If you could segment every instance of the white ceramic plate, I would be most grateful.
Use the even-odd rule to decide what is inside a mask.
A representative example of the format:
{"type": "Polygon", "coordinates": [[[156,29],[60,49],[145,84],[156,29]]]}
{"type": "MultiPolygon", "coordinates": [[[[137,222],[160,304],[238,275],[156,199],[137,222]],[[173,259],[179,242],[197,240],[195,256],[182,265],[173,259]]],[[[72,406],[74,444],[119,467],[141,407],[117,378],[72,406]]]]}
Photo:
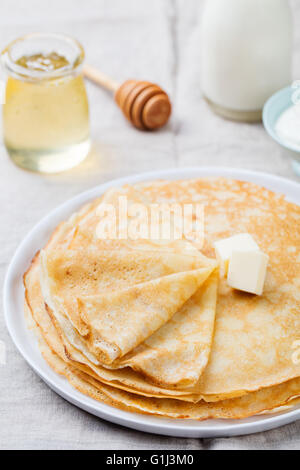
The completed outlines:
{"type": "Polygon", "coordinates": [[[23,311],[24,294],[23,290],[22,277],[35,253],[44,246],[55,227],[86,202],[99,196],[110,187],[117,186],[128,183],[133,183],[158,179],[179,179],[212,176],[223,176],[235,179],[254,182],[274,191],[284,193],[290,201],[300,204],[300,185],[291,181],[271,175],[236,169],[203,167],[168,170],[153,172],[115,180],[87,191],[68,201],[53,211],[38,223],[25,238],[17,250],[10,264],[5,281],[4,292],[4,304],[6,323],[12,339],[22,355],[28,363],[43,380],[56,392],[70,402],[83,409],[99,417],[112,422],[135,429],[152,433],[183,437],[207,437],[230,436],[254,433],[275,428],[294,421],[300,418],[300,405],[292,410],[271,415],[257,416],[242,420],[209,420],[200,422],[191,420],[168,419],[122,411],[96,401],[82,394],[69,385],[65,379],[54,372],[46,363],[40,355],[35,338],[25,325],[23,311]]]}

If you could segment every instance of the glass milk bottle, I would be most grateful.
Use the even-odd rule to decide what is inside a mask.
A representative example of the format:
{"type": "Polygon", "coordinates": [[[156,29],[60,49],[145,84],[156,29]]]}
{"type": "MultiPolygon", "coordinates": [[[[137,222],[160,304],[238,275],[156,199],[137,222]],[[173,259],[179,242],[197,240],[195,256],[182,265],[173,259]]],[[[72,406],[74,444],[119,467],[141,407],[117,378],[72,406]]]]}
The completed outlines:
{"type": "Polygon", "coordinates": [[[274,92],[291,83],[292,29],[291,13],[288,0],[206,0],[202,19],[201,42],[201,60],[202,88],[204,96],[215,112],[227,118],[248,122],[261,120],[263,104],[274,92]]]}

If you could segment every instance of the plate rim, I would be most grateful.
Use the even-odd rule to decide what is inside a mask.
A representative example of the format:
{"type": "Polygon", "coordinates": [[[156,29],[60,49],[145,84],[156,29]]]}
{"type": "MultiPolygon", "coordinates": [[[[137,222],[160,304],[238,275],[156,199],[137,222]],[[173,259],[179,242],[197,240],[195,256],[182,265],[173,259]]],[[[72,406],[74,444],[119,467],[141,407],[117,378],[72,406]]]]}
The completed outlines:
{"type": "MultiPolygon", "coordinates": [[[[11,338],[20,353],[28,364],[49,387],[69,402],[82,409],[105,420],[133,429],[150,433],[170,436],[187,438],[236,436],[254,433],[272,429],[295,421],[300,418],[300,407],[290,411],[238,420],[212,420],[200,421],[173,419],[169,419],[129,412],[104,404],[82,394],[69,385],[67,381],[52,370],[40,356],[44,366],[39,365],[34,355],[27,352],[18,335],[10,310],[13,303],[12,294],[14,283],[22,281],[23,272],[18,272],[18,264],[27,245],[31,251],[30,244],[33,238],[43,238],[39,232],[44,231],[44,238],[49,237],[53,228],[51,221],[56,218],[63,220],[75,210],[75,206],[79,207],[91,198],[104,193],[110,187],[160,179],[182,179],[213,176],[228,177],[245,181],[251,181],[265,187],[264,180],[272,186],[277,183],[285,187],[294,202],[300,205],[300,184],[295,181],[275,175],[251,170],[227,167],[198,166],[200,167],[192,167],[165,169],[140,173],[110,180],[80,193],[61,204],[52,210],[37,223],[26,235],[18,246],[8,266],[4,282],[3,295],[5,323],[11,338]],[[204,424],[210,422],[209,426],[204,424]]],[[[26,330],[25,335],[29,345],[32,349],[29,337],[31,333],[26,330]]]]}

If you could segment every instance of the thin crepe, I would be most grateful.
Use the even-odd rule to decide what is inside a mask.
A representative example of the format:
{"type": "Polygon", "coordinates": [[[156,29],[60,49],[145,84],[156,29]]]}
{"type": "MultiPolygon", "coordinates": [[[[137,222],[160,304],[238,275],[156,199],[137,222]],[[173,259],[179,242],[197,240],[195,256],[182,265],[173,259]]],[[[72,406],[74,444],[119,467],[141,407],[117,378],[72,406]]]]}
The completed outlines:
{"type": "Polygon", "coordinates": [[[46,299],[52,308],[56,308],[68,316],[77,330],[83,335],[88,334],[88,328],[80,317],[78,309],[77,298],[84,295],[94,295],[109,291],[123,289],[130,286],[179,272],[215,266],[214,262],[203,257],[156,251],[158,252],[136,250],[133,254],[123,250],[101,250],[90,247],[86,249],[60,249],[54,244],[41,252],[41,279],[46,299]]]}
{"type": "MultiPolygon", "coordinates": [[[[80,370],[102,382],[118,388],[145,396],[156,397],[169,397],[196,402],[202,398],[190,392],[161,388],[145,381],[143,377],[129,368],[124,368],[116,370],[109,370],[94,362],[88,356],[88,350],[84,350],[85,354],[81,353],[81,345],[76,342],[73,337],[73,342],[77,347],[73,346],[66,336],[66,331],[70,325],[66,326],[64,330],[56,319],[51,309],[47,308],[42,295],[39,279],[39,257],[38,253],[24,277],[25,293],[25,309],[38,327],[42,336],[50,348],[65,362],[75,368],[80,370]]],[[[64,326],[64,319],[61,324],[64,326]]]]}
{"type": "MultiPolygon", "coordinates": [[[[65,360],[73,361],[74,366],[83,368],[93,375],[108,383],[112,383],[117,387],[149,396],[169,396],[180,397],[184,400],[196,401],[202,398],[192,392],[169,390],[149,383],[141,376],[128,368],[117,370],[112,372],[100,366],[98,361],[90,352],[67,317],[58,314],[54,315],[53,311],[45,305],[40,286],[39,277],[39,255],[37,255],[24,278],[26,298],[35,320],[41,327],[46,341],[57,354],[65,360]]],[[[197,342],[197,350],[204,361],[202,367],[197,358],[197,352],[195,356],[195,369],[200,374],[208,358],[212,339],[216,296],[215,292],[212,307],[211,318],[206,317],[208,312],[204,310],[206,328],[202,331],[203,322],[199,322],[198,329],[196,329],[193,341],[197,342]]],[[[164,253],[164,268],[169,272],[180,268],[193,269],[200,265],[207,264],[207,259],[199,254],[196,260],[186,255],[181,257],[172,253],[164,253]]],[[[68,223],[60,225],[51,238],[46,248],[56,252],[61,245],[65,251],[74,230],[68,223]]],[[[147,253],[147,263],[154,261],[154,265],[161,266],[155,253],[147,253]]],[[[86,217],[91,209],[91,204],[80,210],[82,217],[86,217]]],[[[174,351],[174,355],[170,350],[166,352],[173,363],[178,350],[174,351]]],[[[182,355],[186,355],[185,351],[187,348],[191,352],[187,342],[183,341],[182,355]]],[[[180,369],[180,360],[178,366],[184,380],[184,369],[180,369]]],[[[197,315],[197,311],[193,308],[193,315],[197,315]]],[[[210,266],[216,265],[209,261],[210,266]]],[[[200,309],[198,313],[201,319],[200,309]]],[[[215,282],[215,290],[216,292],[216,279],[215,282]]],[[[76,220],[80,220],[80,216],[76,220]]]]}
{"type": "Polygon", "coordinates": [[[174,238],[174,219],[170,217],[170,235],[167,240],[159,237],[162,236],[162,221],[160,218],[153,220],[151,217],[151,211],[148,198],[141,192],[136,190],[133,186],[125,185],[124,187],[118,188],[112,188],[105,193],[100,201],[87,216],[78,221],[73,231],[69,246],[70,249],[85,248],[91,245],[97,247],[100,251],[105,250],[129,250],[160,251],[183,254],[199,255],[198,249],[187,240],[174,238]],[[106,234],[106,232],[99,237],[98,224],[104,220],[106,221],[106,225],[110,227],[115,224],[117,229],[115,234],[115,238],[111,238],[114,232],[106,234]],[[142,236],[135,238],[139,233],[139,228],[144,223],[148,228],[151,220],[151,228],[146,237],[142,236]],[[142,204],[144,214],[138,217],[135,211],[131,212],[131,209],[142,204]],[[121,210],[119,201],[123,198],[126,198],[126,204],[127,210],[121,210]],[[157,238],[150,237],[152,229],[159,236],[157,238]],[[130,228],[133,223],[136,233],[132,234],[130,228]],[[111,207],[112,212],[108,211],[107,207],[111,207]]]}
{"type": "MultiPolygon", "coordinates": [[[[214,330],[218,282],[218,270],[208,277],[203,285],[168,322],[135,350],[132,354],[120,361],[124,365],[129,366],[145,375],[153,382],[159,385],[184,389],[192,386],[192,393],[208,363],[214,330]]],[[[207,399],[202,394],[201,398],[207,399]]],[[[209,398],[213,400],[214,396],[209,398]]]]}
{"type": "MultiPolygon", "coordinates": [[[[148,341],[128,355],[124,356],[120,361],[116,361],[109,367],[123,368],[127,366],[142,372],[154,382],[164,387],[174,386],[174,380],[178,380],[178,386],[189,386],[198,380],[208,361],[213,336],[218,279],[216,275],[209,277],[202,287],[196,293],[175,315],[171,322],[166,322],[164,335],[156,334],[150,336],[148,341]],[[170,370],[166,366],[169,361],[170,368],[177,368],[177,376],[172,377],[170,370]],[[190,322],[188,327],[185,322],[186,317],[190,322]]],[[[91,352],[90,339],[81,337],[73,326],[67,317],[54,310],[48,308],[48,311],[57,322],[57,328],[60,328],[65,343],[69,343],[84,355],[85,361],[87,358],[92,365],[99,366],[98,356],[91,352]]],[[[35,283],[39,282],[37,273],[35,283]]],[[[187,393],[194,395],[193,390],[187,393]]],[[[27,290],[30,292],[31,284],[27,290]]],[[[185,256],[185,262],[189,261],[185,256]]],[[[43,298],[39,301],[43,304],[43,298]]]]}
{"type": "MultiPolygon", "coordinates": [[[[161,182],[137,187],[141,192],[145,192],[147,200],[159,201],[203,202],[206,206],[206,241],[204,249],[206,255],[213,255],[213,240],[244,231],[251,233],[263,249],[271,255],[271,264],[264,294],[261,298],[235,292],[227,288],[224,282],[221,283],[217,311],[216,332],[210,361],[198,385],[186,389],[185,394],[193,393],[208,400],[221,400],[225,397],[244,394],[241,411],[235,411],[235,417],[244,417],[259,412],[256,399],[268,398],[261,410],[271,410],[287,403],[299,394],[299,365],[293,363],[292,358],[294,341],[299,340],[299,294],[299,230],[300,210],[297,206],[287,203],[283,198],[253,184],[221,179],[208,179],[186,182],[161,182]],[[246,393],[263,387],[261,395],[246,393]],[[281,383],[280,388],[270,386],[281,383]]],[[[115,405],[122,407],[133,406],[132,397],[126,395],[115,397],[115,405]]],[[[220,411],[230,418],[232,400],[216,404],[230,409],[220,411]]],[[[148,406],[145,400],[137,398],[138,404],[136,409],[142,412],[154,412],[145,410],[148,406]]],[[[169,413],[163,406],[160,414],[169,413]]],[[[155,400],[151,408],[159,408],[155,400]]],[[[71,245],[74,239],[75,227],[71,240],[71,245]]],[[[119,373],[121,369],[112,372],[119,373]]]]}
{"type": "Polygon", "coordinates": [[[281,383],[300,376],[300,364],[292,360],[293,352],[293,344],[300,340],[300,261],[299,257],[300,243],[300,207],[286,201],[284,197],[252,183],[222,178],[208,178],[183,181],[164,181],[139,184],[136,188],[143,193],[149,201],[158,202],[202,203],[205,207],[205,242],[202,253],[211,257],[214,252],[213,244],[216,240],[240,233],[248,232],[252,235],[263,251],[269,255],[270,260],[263,296],[255,296],[234,290],[228,287],[224,278],[220,283],[217,306],[215,334],[210,361],[195,390],[200,394],[222,396],[229,393],[236,393],[240,394],[281,383]]]}
{"type": "MultiPolygon", "coordinates": [[[[97,239],[97,226],[100,220],[99,212],[101,207],[106,204],[110,204],[118,211],[118,199],[126,196],[128,206],[144,201],[142,194],[134,190],[129,186],[119,189],[112,189],[105,194],[100,202],[97,199],[85,214],[83,209],[80,216],[74,215],[67,224],[68,228],[74,220],[74,225],[70,231],[66,252],[64,245],[62,250],[58,250],[54,243],[49,245],[41,254],[42,280],[43,291],[48,303],[54,311],[58,311],[67,316],[81,335],[88,335],[88,328],[81,319],[78,311],[77,296],[98,294],[107,289],[119,289],[166,275],[196,268],[187,266],[198,262],[198,267],[216,266],[215,262],[204,257],[192,244],[185,240],[159,240],[143,239],[133,240],[129,238],[121,239],[97,239]],[[76,285],[84,291],[76,293],[76,285]],[[96,282],[101,276],[101,284],[96,282]],[[197,257],[194,262],[190,256],[197,257]],[[183,259],[186,255],[188,262],[183,259]]],[[[131,215],[127,214],[129,224],[131,215]]]]}
{"type": "MultiPolygon", "coordinates": [[[[183,302],[167,307],[169,312],[162,321],[158,322],[159,310],[154,311],[150,304],[160,302],[160,309],[166,310],[166,299],[159,300],[159,295],[164,293],[163,284],[169,281],[162,277],[178,272],[183,273],[171,278],[173,286],[169,285],[180,300],[180,287],[187,275],[182,272],[186,270],[201,269],[199,286],[217,266],[215,262],[205,257],[187,241],[181,240],[170,242],[153,242],[149,240],[139,240],[135,243],[131,240],[114,241],[98,240],[96,244],[86,244],[87,238],[80,239],[83,246],[74,249],[74,233],[78,235],[78,227],[94,234],[96,222],[100,220],[95,214],[99,209],[95,205],[93,210],[83,217],[72,231],[72,242],[68,244],[68,250],[60,250],[54,243],[41,252],[41,280],[44,299],[61,325],[69,341],[96,364],[100,362],[113,367],[123,367],[127,364],[142,371],[158,383],[164,383],[166,387],[175,383],[169,379],[165,382],[162,376],[156,378],[154,370],[148,372],[148,365],[143,366],[141,362],[148,362],[144,355],[134,364],[132,354],[128,363],[125,357],[111,365],[112,360],[122,357],[149,336],[175,313],[179,310],[183,302]],[[152,287],[152,303],[149,295],[147,300],[148,310],[152,308],[152,313],[147,320],[149,326],[145,332],[145,317],[131,309],[127,314],[127,323],[121,328],[116,324],[115,336],[123,344],[121,348],[103,333],[103,322],[101,331],[93,329],[92,333],[88,325],[87,316],[83,319],[79,308],[82,304],[83,294],[89,294],[95,303],[97,294],[102,302],[106,292],[107,305],[116,297],[115,305],[120,299],[120,291],[132,287],[132,292],[136,294],[133,286],[139,283],[150,281],[149,287],[154,279],[157,284],[155,295],[152,287]],[[119,290],[113,295],[110,290],[119,290]],[[72,322],[73,327],[69,324],[68,319],[72,322]],[[118,252],[116,246],[122,248],[118,252]]],[[[215,311],[213,306],[210,310],[211,319],[206,315],[208,323],[207,336],[199,333],[199,328],[194,332],[200,344],[195,350],[201,351],[201,362],[197,356],[193,380],[187,380],[186,384],[191,386],[197,380],[196,371],[202,372],[208,359],[212,337],[215,311]],[[200,343],[204,341],[202,349],[200,343]]],[[[110,191],[109,196],[104,196],[103,200],[113,202],[124,191],[110,191]]],[[[111,312],[107,312],[108,322],[108,333],[112,336],[113,323],[111,319],[111,312]]],[[[183,356],[187,354],[187,341],[182,341],[183,356]]],[[[195,309],[198,300],[196,296],[190,306],[195,309]]],[[[170,351],[166,350],[168,358],[174,362],[174,356],[170,357],[170,351]]],[[[143,294],[145,296],[145,283],[143,294]]],[[[189,297],[184,297],[184,301],[189,297]]]]}
{"type": "Polygon", "coordinates": [[[103,384],[83,373],[77,371],[67,365],[48,347],[45,342],[41,341],[40,347],[44,357],[50,366],[58,373],[66,377],[71,384],[82,393],[111,406],[115,406],[124,410],[173,418],[201,420],[212,419],[239,419],[271,411],[274,412],[278,408],[284,406],[293,406],[299,402],[300,379],[294,379],[288,382],[272,387],[248,394],[240,398],[236,398],[228,400],[224,400],[217,403],[211,403],[201,402],[196,404],[192,404],[177,400],[140,397],[134,394],[119,390],[103,384]]]}
{"type": "Polygon", "coordinates": [[[212,268],[203,268],[173,274],[138,284],[128,288],[103,294],[83,296],[78,298],[79,312],[82,321],[87,325],[92,337],[93,352],[105,363],[109,364],[131,351],[145,340],[172,318],[175,313],[185,304],[187,300],[197,292],[212,272],[212,268]]]}

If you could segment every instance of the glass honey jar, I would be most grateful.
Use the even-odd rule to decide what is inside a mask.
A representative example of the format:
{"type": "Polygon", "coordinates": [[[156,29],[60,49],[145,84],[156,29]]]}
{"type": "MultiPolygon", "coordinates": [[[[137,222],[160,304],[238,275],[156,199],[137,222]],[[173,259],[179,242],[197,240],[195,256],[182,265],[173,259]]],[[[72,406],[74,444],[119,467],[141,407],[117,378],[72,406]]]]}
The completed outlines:
{"type": "Polygon", "coordinates": [[[4,142],[11,159],[18,165],[29,170],[48,173],[60,172],[71,168],[83,161],[89,152],[90,145],[89,113],[87,96],[84,81],[81,71],[84,58],[84,51],[81,45],[74,39],[58,34],[41,34],[29,34],[16,40],[5,48],[1,55],[2,63],[7,76],[5,96],[5,102],[3,106],[3,132],[4,142]]]}

